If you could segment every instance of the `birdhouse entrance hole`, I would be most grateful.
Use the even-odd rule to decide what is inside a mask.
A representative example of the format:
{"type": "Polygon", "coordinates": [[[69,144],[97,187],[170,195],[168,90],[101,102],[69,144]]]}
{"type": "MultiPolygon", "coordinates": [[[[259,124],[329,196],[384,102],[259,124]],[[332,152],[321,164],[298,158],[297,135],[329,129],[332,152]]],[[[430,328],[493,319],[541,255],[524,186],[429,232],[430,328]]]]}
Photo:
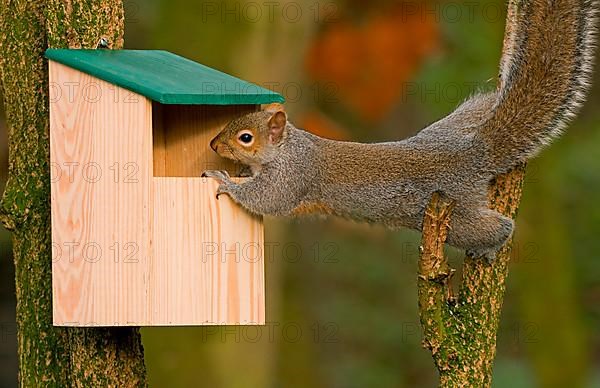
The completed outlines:
{"type": "Polygon", "coordinates": [[[152,106],[153,112],[153,168],[155,177],[200,177],[204,170],[227,170],[231,176],[238,176],[240,166],[229,160],[223,159],[211,149],[209,143],[225,126],[231,120],[259,109],[259,105],[165,105],[154,102],[152,106]]]}

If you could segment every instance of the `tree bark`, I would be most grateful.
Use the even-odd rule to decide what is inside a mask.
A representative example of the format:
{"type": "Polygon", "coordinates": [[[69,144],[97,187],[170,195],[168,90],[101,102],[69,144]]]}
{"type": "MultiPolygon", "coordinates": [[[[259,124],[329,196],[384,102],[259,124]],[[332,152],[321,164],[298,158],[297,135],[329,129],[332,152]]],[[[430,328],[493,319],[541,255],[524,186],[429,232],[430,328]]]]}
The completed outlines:
{"type": "MultiPolygon", "coordinates": [[[[426,212],[423,226],[422,249],[419,265],[418,289],[420,318],[423,331],[423,345],[430,350],[439,373],[441,387],[491,387],[493,364],[496,351],[496,337],[504,294],[512,241],[508,242],[500,251],[492,264],[488,264],[484,259],[466,257],[463,266],[463,273],[458,298],[453,297],[450,281],[453,270],[449,267],[443,249],[453,204],[439,195],[434,195],[426,212]]],[[[519,166],[512,171],[497,178],[490,188],[488,197],[491,207],[505,215],[515,218],[520,200],[525,166],[519,166]]]]}
{"type": "Polygon", "coordinates": [[[60,328],[52,326],[51,291],[51,264],[49,138],[48,99],[48,72],[47,63],[43,56],[46,47],[96,48],[100,43],[108,48],[121,48],[123,43],[123,6],[121,0],[0,0],[0,83],[4,97],[8,129],[9,155],[9,177],[0,207],[2,222],[13,234],[14,259],[16,272],[17,330],[20,386],[29,387],[54,386],[64,387],[79,386],[146,386],[146,381],[141,340],[138,328],[60,328]]]}

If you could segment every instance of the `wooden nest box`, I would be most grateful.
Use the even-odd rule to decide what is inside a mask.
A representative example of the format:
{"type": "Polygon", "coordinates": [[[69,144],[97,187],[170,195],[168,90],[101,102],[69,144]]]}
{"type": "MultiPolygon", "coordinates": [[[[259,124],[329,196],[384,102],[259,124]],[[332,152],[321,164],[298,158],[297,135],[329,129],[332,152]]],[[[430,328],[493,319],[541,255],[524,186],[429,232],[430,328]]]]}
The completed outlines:
{"type": "Polygon", "coordinates": [[[225,169],[234,177],[238,168],[232,163],[221,158],[210,149],[209,142],[231,119],[259,110],[261,104],[284,101],[280,95],[165,51],[109,50],[68,50],[48,49],[49,64],[51,171],[53,314],[54,324],[62,326],[125,326],[265,324],[264,249],[262,220],[234,204],[226,195],[215,198],[218,184],[214,179],[199,177],[205,169],[225,169]]]}

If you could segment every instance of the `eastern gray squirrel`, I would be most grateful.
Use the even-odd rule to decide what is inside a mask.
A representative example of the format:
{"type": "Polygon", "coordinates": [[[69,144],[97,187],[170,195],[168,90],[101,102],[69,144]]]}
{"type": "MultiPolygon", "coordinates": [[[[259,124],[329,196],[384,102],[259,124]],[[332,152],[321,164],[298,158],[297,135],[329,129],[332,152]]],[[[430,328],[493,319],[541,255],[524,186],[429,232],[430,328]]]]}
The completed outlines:
{"type": "Polygon", "coordinates": [[[433,193],[439,190],[455,202],[448,237],[448,244],[467,250],[468,254],[492,259],[497,251],[511,236],[514,226],[513,220],[488,208],[487,192],[491,179],[534,156],[562,131],[584,100],[593,63],[596,8],[595,0],[511,0],[509,6],[497,90],[472,96],[446,117],[432,124],[413,137],[401,141],[369,144],[328,140],[297,128],[289,122],[282,106],[277,104],[232,121],[211,141],[211,147],[220,155],[249,166],[252,178],[236,184],[225,171],[208,171],[203,174],[221,181],[217,195],[226,194],[251,212],[263,215],[288,216],[307,214],[330,214],[360,221],[383,224],[391,228],[404,227],[421,230],[425,209],[433,193]]]}

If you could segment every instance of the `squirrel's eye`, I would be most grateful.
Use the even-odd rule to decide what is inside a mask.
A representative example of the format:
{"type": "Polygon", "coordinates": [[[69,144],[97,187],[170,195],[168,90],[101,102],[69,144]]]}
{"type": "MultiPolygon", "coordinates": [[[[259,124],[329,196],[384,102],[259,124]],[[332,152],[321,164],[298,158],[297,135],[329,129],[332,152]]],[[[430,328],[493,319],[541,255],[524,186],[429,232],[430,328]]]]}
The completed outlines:
{"type": "Polygon", "coordinates": [[[240,134],[239,139],[240,141],[247,144],[252,142],[253,138],[253,136],[252,135],[248,133],[245,133],[241,135],[240,134]]]}

